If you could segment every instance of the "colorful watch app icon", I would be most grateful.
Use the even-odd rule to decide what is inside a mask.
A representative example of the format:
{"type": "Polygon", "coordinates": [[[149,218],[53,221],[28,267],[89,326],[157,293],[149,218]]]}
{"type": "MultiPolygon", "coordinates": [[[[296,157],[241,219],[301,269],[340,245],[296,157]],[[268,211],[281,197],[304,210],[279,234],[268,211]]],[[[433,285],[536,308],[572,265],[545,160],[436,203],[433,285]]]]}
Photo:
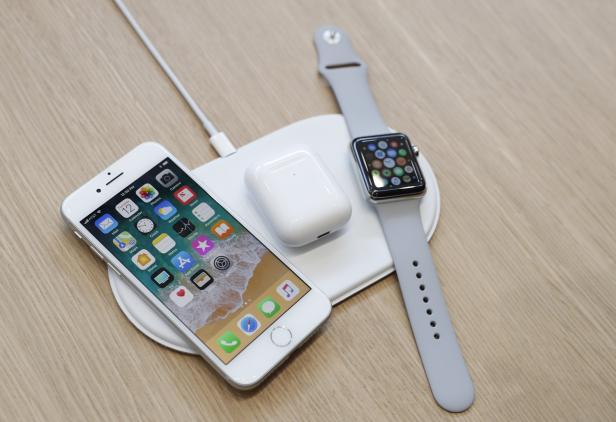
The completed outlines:
{"type": "Polygon", "coordinates": [[[271,296],[268,296],[259,302],[258,306],[257,306],[259,310],[265,317],[270,318],[276,315],[280,311],[281,307],[271,296]]]}
{"type": "Polygon", "coordinates": [[[241,343],[239,338],[231,331],[227,331],[217,340],[217,344],[227,353],[231,353],[239,347],[241,343]]]}
{"type": "Polygon", "coordinates": [[[107,213],[102,216],[98,218],[95,222],[96,227],[104,234],[107,234],[114,230],[118,225],[118,222],[109,214],[107,213]]]}

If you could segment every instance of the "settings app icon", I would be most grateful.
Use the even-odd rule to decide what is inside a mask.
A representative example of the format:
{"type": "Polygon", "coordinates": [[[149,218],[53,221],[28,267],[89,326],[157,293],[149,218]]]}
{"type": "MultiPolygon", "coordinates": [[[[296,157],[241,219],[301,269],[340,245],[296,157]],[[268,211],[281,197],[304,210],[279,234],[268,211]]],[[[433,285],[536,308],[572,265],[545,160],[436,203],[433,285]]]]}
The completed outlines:
{"type": "Polygon", "coordinates": [[[215,268],[222,271],[226,270],[230,268],[231,264],[230,259],[225,256],[218,256],[213,260],[213,264],[215,268]]]}

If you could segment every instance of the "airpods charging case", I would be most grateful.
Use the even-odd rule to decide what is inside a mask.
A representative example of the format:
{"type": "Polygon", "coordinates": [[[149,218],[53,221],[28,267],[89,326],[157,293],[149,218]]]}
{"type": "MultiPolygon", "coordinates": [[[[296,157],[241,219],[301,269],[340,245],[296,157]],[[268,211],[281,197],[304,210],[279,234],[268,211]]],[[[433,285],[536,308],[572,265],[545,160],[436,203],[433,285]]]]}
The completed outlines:
{"type": "Polygon", "coordinates": [[[330,234],[342,227],[351,217],[351,202],[317,154],[304,144],[281,151],[278,155],[252,165],[245,171],[245,181],[247,188],[261,215],[282,243],[288,246],[297,247],[305,245],[330,234]]]}

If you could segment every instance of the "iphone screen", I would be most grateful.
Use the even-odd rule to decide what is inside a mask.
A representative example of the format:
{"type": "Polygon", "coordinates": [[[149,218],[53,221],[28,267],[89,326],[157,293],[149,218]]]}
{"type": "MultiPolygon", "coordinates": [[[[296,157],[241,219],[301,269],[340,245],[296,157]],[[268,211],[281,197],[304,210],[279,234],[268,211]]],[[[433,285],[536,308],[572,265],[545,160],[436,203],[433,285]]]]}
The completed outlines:
{"type": "Polygon", "coordinates": [[[170,159],[164,159],[80,222],[211,350],[226,364],[230,361],[310,290],[308,286],[170,159]]]}

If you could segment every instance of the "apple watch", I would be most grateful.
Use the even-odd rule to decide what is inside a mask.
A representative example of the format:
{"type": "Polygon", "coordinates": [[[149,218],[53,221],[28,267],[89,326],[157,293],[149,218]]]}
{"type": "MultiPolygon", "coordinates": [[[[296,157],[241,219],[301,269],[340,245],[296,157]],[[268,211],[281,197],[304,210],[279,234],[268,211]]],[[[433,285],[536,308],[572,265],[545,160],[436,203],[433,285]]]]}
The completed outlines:
{"type": "Polygon", "coordinates": [[[314,39],[319,58],[319,71],[332,88],[346,121],[352,140],[351,148],[361,182],[370,201],[374,203],[392,256],[404,302],[418,349],[433,396],[441,407],[451,412],[461,412],[470,407],[474,399],[474,387],[455,335],[423,228],[419,211],[420,199],[426,191],[426,184],[416,157],[419,152],[406,135],[399,133],[392,133],[384,121],[373,98],[367,79],[367,66],[355,52],[346,34],[337,27],[323,27],[316,31],[314,39]]]}

